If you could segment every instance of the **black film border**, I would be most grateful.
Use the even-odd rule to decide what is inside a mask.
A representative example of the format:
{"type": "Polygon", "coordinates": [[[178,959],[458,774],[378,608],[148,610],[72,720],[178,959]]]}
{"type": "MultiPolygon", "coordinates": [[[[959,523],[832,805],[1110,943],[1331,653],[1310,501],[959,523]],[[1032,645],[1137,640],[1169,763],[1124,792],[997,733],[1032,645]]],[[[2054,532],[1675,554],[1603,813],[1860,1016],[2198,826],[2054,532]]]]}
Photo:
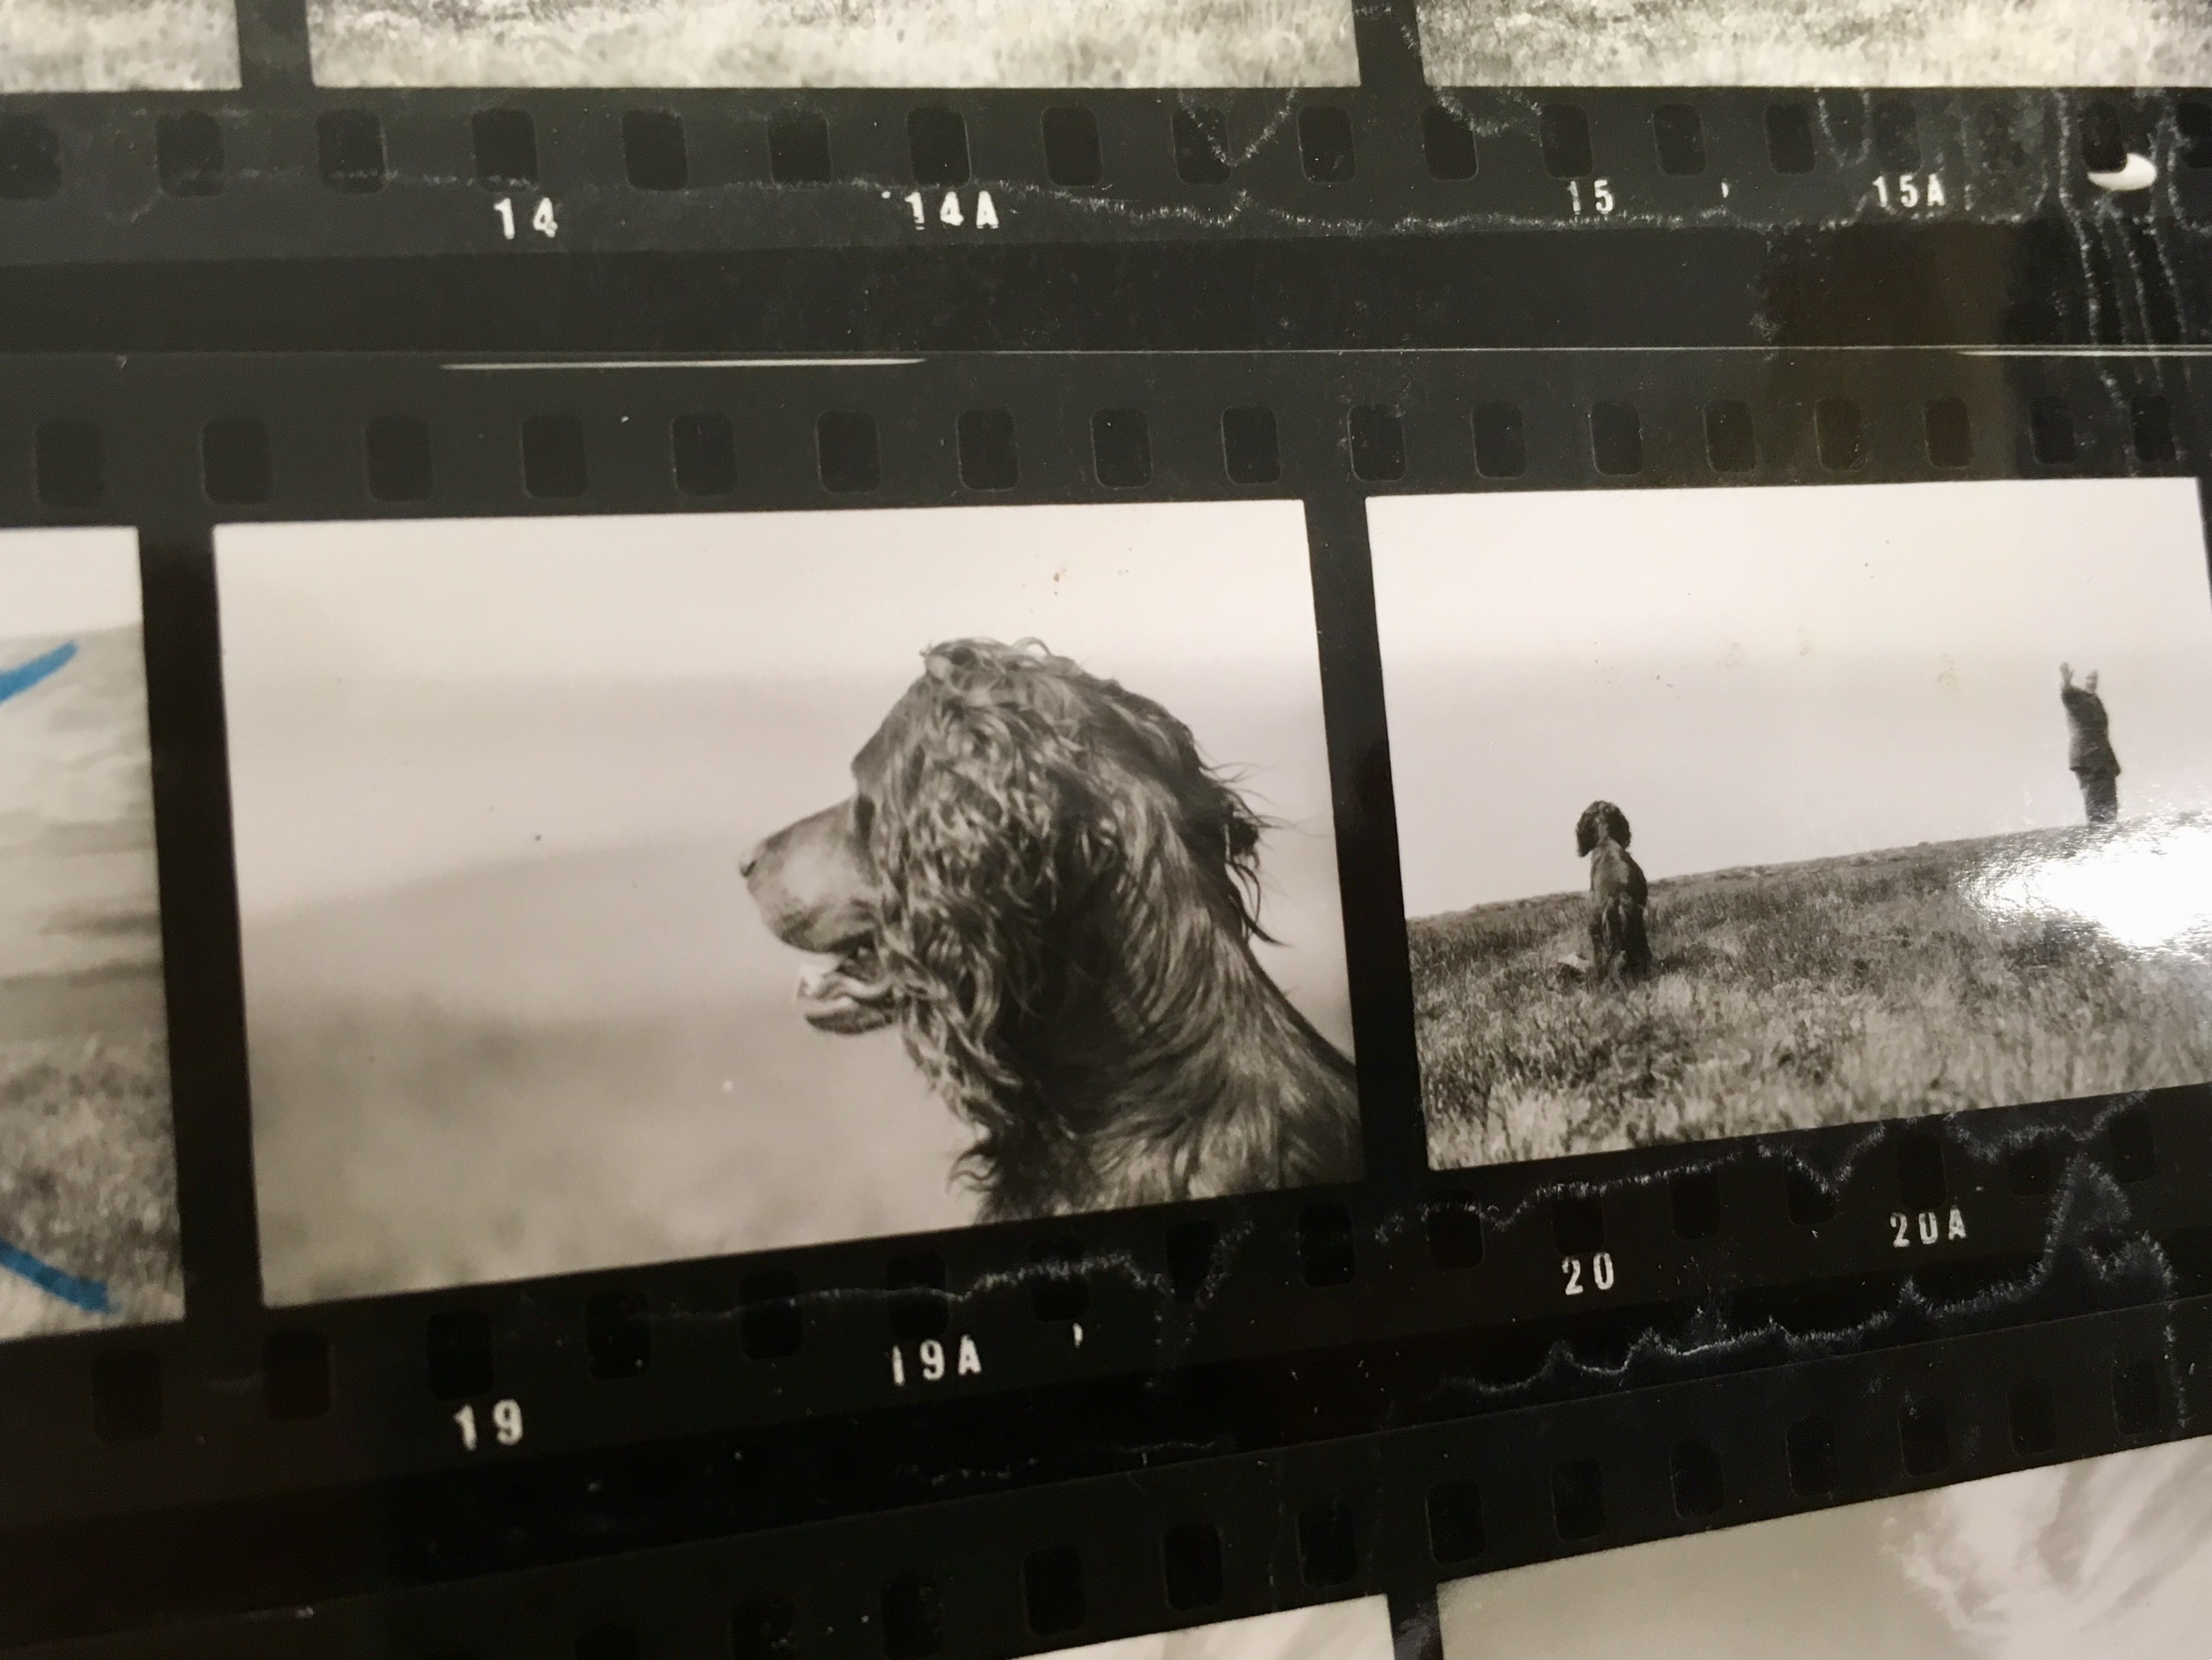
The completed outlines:
{"type": "MultiPolygon", "coordinates": [[[[938,356],[884,362],[733,364],[386,356],[22,358],[0,436],[0,523],[135,525],[143,549],[191,1316],[185,1323],[0,1347],[0,1391],[21,1407],[0,1430],[0,1524],[33,1529],[129,1511],[274,1502],[282,1494],[421,1481],[461,1509],[539,1468],[668,1469],[793,1448],[853,1479],[804,1482],[743,1517],[762,1528],[940,1497],[948,1468],[1011,1487],[1146,1463],[1160,1447],[1258,1453],[1368,1432],[1430,1412],[1472,1420],[1718,1368],[1761,1368],[1828,1348],[1900,1350],[1982,1325],[2047,1323],[2212,1290],[2203,1089],[1432,1175],[1423,1158],[1389,799],[1366,775],[1385,734],[1366,573],[1364,502],[1395,491],[2188,474],[2203,465],[2206,400],[2188,355],[1903,351],[938,356]],[[260,1308],[209,541],[217,521],[1223,499],[1243,495],[1304,500],[1316,581],[1370,1174],[1361,1186],[272,1311],[260,1308]],[[958,417],[978,409],[1005,414],[1018,463],[1006,489],[970,484],[958,417]],[[721,421],[732,464],[709,494],[686,490],[670,441],[677,421],[721,421]],[[575,494],[532,496],[528,434],[552,420],[584,460],[575,494]],[[873,484],[832,490],[822,466],[825,414],[874,447],[873,484]],[[965,1336],[987,1361],[922,1404],[923,1345],[965,1336]],[[1603,1305],[1568,1304],[1562,1259],[1605,1250],[1618,1278],[1603,1305]],[[1266,410],[1272,455],[1233,457],[1223,435],[1226,410],[1266,410]],[[505,1402],[527,1427],[512,1447],[484,1432],[505,1402]],[[401,441],[427,467],[380,471],[377,445],[401,441]],[[1146,434],[1143,477],[1125,471],[1131,422],[1146,434]],[[1519,441],[1507,460],[1476,435],[1510,425],[1519,441]],[[1123,460],[1102,464],[1102,410],[1123,460]]],[[[404,1554],[429,1536],[395,1519],[389,1548],[404,1554]]]]}

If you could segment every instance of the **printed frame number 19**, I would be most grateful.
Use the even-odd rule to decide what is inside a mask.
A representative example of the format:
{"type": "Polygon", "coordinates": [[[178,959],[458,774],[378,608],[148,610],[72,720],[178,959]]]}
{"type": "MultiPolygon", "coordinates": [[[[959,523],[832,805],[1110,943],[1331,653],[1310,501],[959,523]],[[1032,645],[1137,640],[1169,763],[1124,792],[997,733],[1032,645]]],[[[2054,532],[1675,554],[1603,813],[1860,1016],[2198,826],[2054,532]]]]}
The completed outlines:
{"type": "MultiPolygon", "coordinates": [[[[519,1402],[510,1397],[495,1402],[489,1412],[491,1438],[500,1447],[511,1447],[520,1444],[524,1438],[524,1420],[519,1402]]],[[[458,1430],[464,1451],[476,1452],[482,1444],[478,1416],[472,1404],[465,1403],[451,1417],[458,1430]]]]}

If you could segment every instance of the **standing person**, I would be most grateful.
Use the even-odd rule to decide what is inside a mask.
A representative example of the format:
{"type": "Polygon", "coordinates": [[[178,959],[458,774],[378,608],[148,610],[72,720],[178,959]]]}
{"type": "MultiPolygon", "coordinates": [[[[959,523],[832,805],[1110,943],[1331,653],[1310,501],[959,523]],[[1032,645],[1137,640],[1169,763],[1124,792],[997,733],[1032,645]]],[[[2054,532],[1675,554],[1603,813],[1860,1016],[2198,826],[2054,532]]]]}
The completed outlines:
{"type": "Polygon", "coordinates": [[[2074,683],[2070,665],[2062,664],[2061,697],[2069,727],[2069,765],[2080,784],[2087,822],[2092,824],[2111,824],[2118,818],[2117,782],[2121,769],[2110,741],[2108,716],[2097,690],[2098,673],[2093,670],[2078,688],[2074,683]]]}

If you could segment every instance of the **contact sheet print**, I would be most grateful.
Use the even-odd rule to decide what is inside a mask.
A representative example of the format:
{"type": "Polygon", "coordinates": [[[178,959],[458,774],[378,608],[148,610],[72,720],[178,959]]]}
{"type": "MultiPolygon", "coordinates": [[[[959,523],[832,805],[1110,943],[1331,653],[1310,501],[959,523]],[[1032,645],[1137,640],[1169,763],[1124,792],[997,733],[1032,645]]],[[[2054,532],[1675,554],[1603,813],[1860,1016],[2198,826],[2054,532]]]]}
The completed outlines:
{"type": "Polygon", "coordinates": [[[1777,1640],[1808,1656],[1845,1650],[1844,1627],[1898,1655],[2062,1654],[2094,1643],[2145,1656],[2189,1653],[2203,1608],[2205,1444],[2199,1440],[2140,1450],[1627,1551],[1623,1554],[1453,1582],[1439,1593],[1437,1612],[1443,1654],[1602,1652],[1631,1633],[1659,1654],[1763,1653],[1777,1640]]]}
{"type": "MultiPolygon", "coordinates": [[[[70,1432],[12,1432],[3,1505],[19,1553],[9,1642],[230,1646],[277,1601],[327,1616],[283,1640],[376,1650],[1016,1654],[1367,1595],[1400,1647],[1453,1639],[1454,1576],[1795,1511],[2187,1434],[2206,1284],[2193,692],[2212,610],[2187,368],[1926,353],[930,357],[867,364],[484,368],[433,358],[26,362],[9,511],[137,520],[168,990],[185,1309],[70,1316],[112,1332],[0,1347],[3,1387],[70,1432]],[[133,1578],[149,1554],[194,1563],[188,1577],[133,1578]],[[218,373],[227,415],[180,394],[218,373]]],[[[65,1274],[113,1273],[90,1243],[38,1236],[65,1274]]],[[[26,546],[91,549],[98,532],[25,529],[26,546]]]]}
{"type": "Polygon", "coordinates": [[[137,570],[132,538],[117,531],[17,531],[2,542],[12,628],[0,695],[10,714],[6,755],[11,805],[6,857],[14,873],[8,927],[7,1094],[12,1109],[6,1306],[0,1324],[8,1337],[178,1318],[183,1311],[165,1025],[137,570]]]}
{"type": "Polygon", "coordinates": [[[1446,1167],[2197,1082],[2208,1070],[2197,912],[2166,892],[2166,873],[2191,867],[2207,781],[2194,761],[2195,677],[2211,665],[2197,495],[2190,483],[1866,487],[1837,501],[1804,490],[1630,497],[1401,498],[1374,506],[1377,599],[1431,1163],[1446,1167]],[[2120,764],[2100,680],[2139,685],[2139,763],[2120,815],[2120,764]],[[1548,532],[1572,551],[1534,568],[1512,552],[1548,532]],[[1565,892],[1569,821],[1589,870],[1587,893],[1565,892]],[[1638,989],[1593,1019],[1587,991],[1597,983],[1638,989]],[[2073,671],[2070,639],[2125,669],[2073,671]],[[1455,763],[1479,729],[1485,765],[1455,763]],[[1467,825],[1492,826],[1471,859],[1467,825]]]}
{"type": "Polygon", "coordinates": [[[2185,1655],[2203,1626],[2212,1279],[2212,473],[2209,38],[2191,5],[1849,0],[1809,16],[1760,1],[1109,0],[1078,10],[915,0],[0,0],[0,1651],[264,1660],[1456,1660],[1608,1654],[2185,1655]]]}
{"type": "Polygon", "coordinates": [[[1097,10],[1041,19],[1017,8],[764,5],[748,0],[699,8],[623,0],[519,6],[499,0],[459,5],[368,5],[352,0],[313,0],[307,17],[316,81],[328,86],[397,85],[1019,86],[1338,85],[1357,81],[1350,9],[1332,0],[1279,0],[1267,5],[1212,4],[1192,11],[1143,0],[1118,0],[1097,10]]]}
{"type": "Polygon", "coordinates": [[[1317,656],[1300,514],[1290,502],[819,515],[510,521],[504,546],[464,521],[225,529],[216,550],[265,1291],[287,1304],[709,1256],[1358,1178],[1360,1161],[1317,656]],[[863,871],[896,860],[924,880],[1006,892],[1035,933],[1006,938],[981,891],[910,896],[896,917],[868,915],[863,871]],[[1149,952],[1131,933],[1206,883],[1230,910],[1149,952]],[[1063,1101],[1047,1073],[1084,1044],[1130,1053],[1127,1073],[1101,1059],[1083,1096],[1063,1101]],[[1164,973],[1202,1007],[1187,1025],[1137,1004],[1164,973]],[[961,997],[1036,1009],[1033,1030],[998,1037],[961,997]],[[1097,991],[1049,988],[1050,958],[1079,952],[1097,991]],[[1014,837],[1042,838],[1034,874],[999,864],[1014,837]],[[1225,1098],[1215,1068],[1251,1068],[1255,1102],[1225,1098]],[[1128,1131],[1134,1100],[1162,1104],[1153,1146],[1128,1131]],[[1050,843],[1106,818],[1111,850],[1050,843]],[[1151,1058],[1195,1041],[1212,1046],[1187,1061],[1151,1058]],[[1054,883],[1131,891],[1054,897],[1054,883]]]}
{"type": "Polygon", "coordinates": [[[240,86],[237,15],[231,0],[103,0],[83,7],[54,0],[19,0],[0,21],[0,93],[223,90],[240,86]]]}
{"type": "Polygon", "coordinates": [[[2062,0],[2021,8],[1995,7],[1973,0],[1906,9],[1863,0],[1830,9],[1809,28],[1802,15],[1767,4],[1682,0],[1627,17],[1571,5],[1536,6],[1504,14],[1469,0],[1419,0],[1419,11],[1425,62],[1438,84],[1984,86],[2203,84],[2212,64],[2188,6],[2148,0],[2092,13],[2062,0]]]}

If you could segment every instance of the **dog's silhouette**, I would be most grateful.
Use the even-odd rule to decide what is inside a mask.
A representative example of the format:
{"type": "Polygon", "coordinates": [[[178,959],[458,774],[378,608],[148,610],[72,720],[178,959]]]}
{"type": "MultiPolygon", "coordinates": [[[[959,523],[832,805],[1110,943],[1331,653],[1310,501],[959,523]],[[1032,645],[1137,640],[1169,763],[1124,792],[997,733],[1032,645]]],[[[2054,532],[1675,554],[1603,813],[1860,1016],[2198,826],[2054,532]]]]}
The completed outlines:
{"type": "Polygon", "coordinates": [[[1577,825],[1577,853],[1590,859],[1590,973],[1593,979],[1617,984],[1649,974],[1653,964],[1646,924],[1647,885],[1643,870],[1628,851],[1632,833],[1626,814],[1610,801],[1598,800],[1586,807],[1577,825]]]}

